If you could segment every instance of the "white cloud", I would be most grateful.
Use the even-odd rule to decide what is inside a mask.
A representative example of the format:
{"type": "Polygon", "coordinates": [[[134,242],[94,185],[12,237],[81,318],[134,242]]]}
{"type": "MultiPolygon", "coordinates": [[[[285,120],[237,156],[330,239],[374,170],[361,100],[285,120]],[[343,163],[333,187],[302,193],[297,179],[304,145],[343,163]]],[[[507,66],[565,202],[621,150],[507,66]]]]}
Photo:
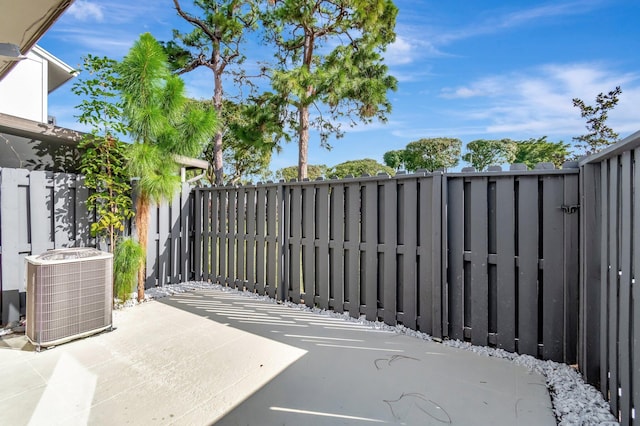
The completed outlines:
{"type": "Polygon", "coordinates": [[[83,21],[96,20],[94,21],[102,22],[104,18],[104,14],[101,5],[84,0],[78,0],[74,2],[68,10],[67,13],[72,16],[78,20],[83,21]]]}
{"type": "Polygon", "coordinates": [[[395,42],[389,45],[385,53],[385,62],[389,65],[398,65],[407,64],[412,62],[414,58],[412,53],[413,47],[410,42],[410,41],[401,36],[397,36],[395,42]]]}
{"type": "Polygon", "coordinates": [[[449,112],[460,120],[463,125],[470,121],[485,121],[484,133],[556,135],[578,135],[584,133],[584,120],[572,103],[572,98],[580,98],[588,104],[593,104],[598,93],[611,91],[615,86],[621,85],[623,91],[618,105],[609,115],[609,124],[620,133],[631,132],[640,128],[640,115],[634,105],[640,104],[640,74],[620,73],[596,64],[570,64],[562,65],[554,64],[537,68],[524,73],[514,73],[488,77],[471,82],[467,85],[454,88],[444,88],[441,93],[441,98],[457,100],[456,111],[449,112]]]}
{"type": "Polygon", "coordinates": [[[495,17],[479,21],[458,29],[451,31],[444,30],[433,34],[436,45],[441,45],[448,44],[452,42],[477,36],[496,33],[506,29],[526,25],[535,21],[571,15],[575,15],[587,13],[594,9],[601,2],[597,0],[590,1],[581,1],[569,2],[545,5],[516,11],[508,13],[499,14],[495,17]]]}

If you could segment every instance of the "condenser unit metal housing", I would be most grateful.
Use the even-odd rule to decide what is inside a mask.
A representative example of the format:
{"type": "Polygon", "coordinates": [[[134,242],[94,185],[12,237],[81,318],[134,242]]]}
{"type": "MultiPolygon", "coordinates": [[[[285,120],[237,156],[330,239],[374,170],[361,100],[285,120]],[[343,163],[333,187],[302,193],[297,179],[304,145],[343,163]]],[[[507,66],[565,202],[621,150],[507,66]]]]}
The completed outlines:
{"type": "Polygon", "coordinates": [[[37,348],[55,345],[86,336],[111,328],[113,295],[112,282],[112,270],[113,258],[112,254],[89,248],[73,248],[48,251],[38,256],[27,256],[27,283],[26,330],[27,337],[37,348]]]}

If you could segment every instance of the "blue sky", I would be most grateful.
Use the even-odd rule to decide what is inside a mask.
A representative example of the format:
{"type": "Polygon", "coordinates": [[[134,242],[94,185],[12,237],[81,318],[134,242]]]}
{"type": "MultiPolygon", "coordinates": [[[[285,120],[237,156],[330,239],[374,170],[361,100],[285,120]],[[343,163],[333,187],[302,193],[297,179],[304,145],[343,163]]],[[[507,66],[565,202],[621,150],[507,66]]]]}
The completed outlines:
{"type": "MultiPolygon", "coordinates": [[[[397,39],[385,54],[391,72],[399,81],[398,91],[390,93],[393,109],[386,124],[377,123],[350,128],[342,139],[330,141],[333,150],[321,149],[318,135],[311,135],[309,163],[334,165],[347,160],[371,158],[381,161],[385,151],[403,148],[408,142],[427,137],[456,137],[466,143],[476,139],[512,138],[517,140],[548,135],[549,140],[571,142],[573,137],[585,133],[584,122],[571,100],[577,96],[591,105],[599,92],[608,92],[619,84],[623,91],[618,105],[609,118],[609,124],[622,138],[640,129],[640,3],[636,0],[528,1],[420,1],[398,0],[397,39]]],[[[172,28],[188,29],[176,14],[171,0],[76,0],[74,4],[39,42],[42,47],[73,67],[88,53],[121,59],[141,32],[150,32],[159,40],[170,40],[172,28]]],[[[58,125],[83,130],[73,117],[79,100],[72,94],[70,82],[49,96],[49,114],[57,117],[58,125]]],[[[199,98],[210,97],[213,91],[210,72],[203,71],[184,76],[190,95],[199,98]]],[[[283,146],[283,151],[273,157],[271,170],[297,164],[297,145],[293,142],[283,146]]],[[[264,47],[253,46],[246,52],[250,63],[269,54],[264,47]]],[[[190,0],[181,0],[186,7],[190,0]]]]}

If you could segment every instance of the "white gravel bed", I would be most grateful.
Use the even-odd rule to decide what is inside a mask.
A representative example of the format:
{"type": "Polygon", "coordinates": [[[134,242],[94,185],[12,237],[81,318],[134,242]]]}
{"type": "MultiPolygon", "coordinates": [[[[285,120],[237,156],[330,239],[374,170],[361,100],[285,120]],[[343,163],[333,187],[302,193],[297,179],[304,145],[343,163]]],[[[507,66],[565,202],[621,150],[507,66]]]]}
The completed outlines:
{"type": "MultiPolygon", "coordinates": [[[[473,346],[468,342],[456,340],[437,341],[444,345],[474,352],[481,356],[490,356],[509,360],[528,369],[544,376],[552,399],[553,410],[559,425],[618,425],[616,419],[610,412],[609,405],[600,392],[592,386],[586,383],[578,371],[568,365],[551,361],[540,360],[528,355],[521,355],[490,347],[473,346]]],[[[233,293],[250,298],[275,303],[281,303],[289,307],[300,310],[365,325],[375,329],[385,330],[407,335],[429,341],[435,340],[427,334],[415,331],[401,325],[390,326],[382,322],[366,320],[362,318],[357,319],[350,317],[348,313],[338,313],[289,302],[279,302],[267,296],[263,296],[253,293],[234,289],[206,282],[189,282],[148,289],[145,293],[145,301],[191,291],[197,289],[212,289],[233,293]]],[[[118,307],[128,307],[138,304],[135,300],[131,299],[118,307]]],[[[113,315],[118,315],[116,310],[113,315]]]]}

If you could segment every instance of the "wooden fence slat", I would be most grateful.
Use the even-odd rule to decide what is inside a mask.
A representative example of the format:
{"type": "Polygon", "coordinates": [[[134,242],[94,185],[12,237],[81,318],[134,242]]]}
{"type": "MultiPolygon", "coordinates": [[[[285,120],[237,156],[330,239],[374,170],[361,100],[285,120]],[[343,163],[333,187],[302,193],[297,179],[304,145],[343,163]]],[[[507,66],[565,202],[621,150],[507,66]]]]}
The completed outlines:
{"type": "Polygon", "coordinates": [[[429,179],[429,188],[431,203],[432,208],[428,210],[431,217],[430,237],[424,239],[428,247],[428,241],[431,241],[431,253],[426,256],[431,259],[429,268],[431,283],[431,299],[430,303],[431,313],[431,325],[428,332],[433,336],[439,338],[443,338],[444,330],[443,318],[448,318],[448,295],[443,280],[446,276],[446,255],[447,245],[446,241],[447,223],[446,217],[443,213],[443,207],[445,206],[443,193],[446,183],[441,174],[434,174],[429,179]]]}
{"type": "Polygon", "coordinates": [[[363,242],[362,247],[364,251],[363,255],[362,276],[360,288],[361,294],[360,299],[365,308],[365,315],[367,320],[372,321],[377,320],[378,304],[378,267],[377,263],[378,253],[378,243],[377,239],[378,227],[378,185],[377,181],[370,181],[365,184],[363,188],[363,197],[362,206],[364,210],[361,214],[362,232],[363,242]]]}
{"type": "Polygon", "coordinates": [[[621,389],[619,396],[620,400],[621,424],[631,424],[631,398],[632,394],[630,361],[631,355],[631,331],[630,327],[631,313],[631,253],[631,220],[632,208],[631,204],[632,192],[631,180],[632,176],[632,156],[631,151],[626,151],[621,156],[620,172],[621,176],[619,188],[620,192],[619,208],[621,212],[619,230],[620,246],[619,263],[620,267],[618,271],[619,283],[619,310],[618,315],[620,319],[619,326],[618,362],[620,375],[619,385],[621,389]]]}
{"type": "Polygon", "coordinates": [[[170,239],[170,218],[169,203],[166,201],[162,201],[158,207],[158,213],[159,217],[158,224],[159,225],[158,229],[159,265],[157,279],[157,286],[163,286],[168,283],[167,279],[170,274],[169,268],[170,266],[171,248],[170,239]]]}
{"type": "Polygon", "coordinates": [[[488,299],[489,290],[488,285],[488,249],[487,245],[488,219],[487,192],[488,178],[476,178],[471,181],[470,233],[471,265],[471,283],[470,287],[471,293],[471,344],[487,346],[489,326],[488,315],[489,310],[488,299]]]}
{"type": "Polygon", "coordinates": [[[564,193],[562,182],[563,176],[544,176],[543,181],[542,243],[543,249],[542,255],[544,261],[542,274],[543,300],[542,326],[543,358],[558,361],[563,361],[564,310],[563,268],[564,256],[563,244],[564,240],[563,231],[564,214],[562,209],[564,193]]]}
{"type": "Polygon", "coordinates": [[[282,300],[287,301],[292,300],[290,296],[292,288],[291,269],[291,254],[292,250],[291,243],[291,195],[292,188],[284,185],[281,187],[282,201],[281,199],[282,205],[281,211],[282,211],[281,221],[283,222],[280,228],[282,238],[281,245],[282,249],[281,260],[282,258],[281,272],[283,280],[283,287],[279,293],[282,300]]]}
{"type": "Polygon", "coordinates": [[[191,205],[195,197],[191,194],[195,194],[187,184],[183,184],[181,195],[181,214],[180,219],[181,223],[180,242],[180,254],[181,264],[180,281],[184,282],[191,279],[191,266],[190,253],[192,252],[191,247],[191,238],[190,231],[193,224],[191,205]]]}
{"type": "MultiPolygon", "coordinates": [[[[228,282],[229,273],[227,269],[227,261],[229,236],[229,218],[228,214],[230,203],[231,203],[229,191],[225,188],[218,192],[220,198],[218,200],[218,221],[219,229],[216,231],[214,222],[213,235],[217,235],[218,269],[217,279],[219,284],[226,286],[228,282]]],[[[212,241],[212,251],[214,244],[212,241]]]]}
{"type": "Polygon", "coordinates": [[[602,218],[601,237],[600,239],[601,247],[600,251],[601,255],[600,263],[601,269],[601,293],[600,322],[601,350],[600,359],[601,363],[600,374],[600,390],[603,395],[608,395],[609,385],[608,373],[609,361],[609,338],[608,334],[609,326],[609,291],[608,287],[609,275],[609,254],[608,249],[609,227],[609,161],[604,161],[601,166],[600,175],[602,195],[600,209],[602,218]]]}
{"type": "Polygon", "coordinates": [[[496,203],[497,207],[496,216],[497,225],[496,230],[497,276],[497,346],[511,352],[515,352],[516,324],[516,306],[515,275],[515,204],[514,177],[501,177],[496,180],[496,203]]]}
{"type": "Polygon", "coordinates": [[[634,157],[632,177],[633,192],[628,196],[633,197],[632,208],[632,219],[633,223],[632,234],[632,248],[631,257],[632,261],[631,265],[633,273],[631,283],[631,309],[633,314],[629,321],[632,328],[632,335],[630,336],[632,343],[631,351],[632,355],[630,363],[632,369],[631,373],[632,401],[632,406],[635,410],[635,419],[636,425],[640,420],[640,163],[640,148],[634,149],[634,157]]]}
{"type": "Polygon", "coordinates": [[[21,271],[24,270],[23,259],[19,253],[19,230],[21,226],[20,221],[25,221],[27,217],[21,217],[19,213],[19,182],[26,180],[28,175],[27,170],[0,168],[0,194],[2,203],[0,203],[0,246],[2,250],[2,264],[0,282],[0,290],[2,290],[2,324],[19,320],[21,312],[19,291],[25,291],[21,279],[21,271]]]}
{"type": "Polygon", "coordinates": [[[202,210],[202,206],[203,204],[205,191],[197,188],[195,191],[194,206],[195,215],[194,222],[195,233],[194,238],[194,274],[196,280],[203,280],[202,267],[203,258],[202,247],[204,229],[207,223],[203,223],[202,210]]]}
{"type": "Polygon", "coordinates": [[[608,275],[609,302],[608,313],[609,317],[608,321],[609,325],[609,348],[608,352],[610,404],[612,412],[617,413],[619,408],[618,403],[618,390],[619,386],[618,367],[618,356],[617,349],[618,341],[617,336],[618,326],[618,301],[619,281],[618,272],[619,268],[618,243],[618,213],[617,208],[619,201],[617,187],[618,187],[619,165],[617,156],[610,159],[609,184],[609,217],[608,250],[609,254],[608,275]]]}
{"type": "Polygon", "coordinates": [[[333,300],[332,309],[341,314],[344,310],[344,277],[345,272],[344,265],[345,253],[344,249],[345,203],[345,190],[343,184],[332,184],[330,204],[331,202],[330,212],[331,216],[330,223],[330,254],[331,258],[330,265],[331,272],[330,276],[329,297],[333,300]]]}
{"type": "Polygon", "coordinates": [[[395,179],[384,182],[384,201],[382,204],[382,217],[384,242],[383,281],[383,293],[382,297],[384,310],[384,323],[391,325],[396,325],[397,321],[396,313],[397,295],[397,220],[397,185],[398,183],[395,179]]]}
{"type": "Polygon", "coordinates": [[[316,271],[316,292],[318,296],[317,303],[319,308],[324,309],[329,309],[329,220],[330,216],[329,207],[329,184],[320,184],[317,188],[317,194],[315,218],[316,226],[316,233],[315,237],[317,254],[315,267],[316,271]]]}
{"type": "Polygon", "coordinates": [[[203,262],[207,267],[205,274],[205,279],[213,283],[221,284],[221,275],[219,254],[220,250],[220,230],[225,228],[220,222],[220,217],[221,199],[223,203],[223,194],[219,188],[215,188],[206,192],[207,196],[204,200],[207,207],[206,214],[203,219],[206,224],[206,235],[204,243],[208,251],[205,253],[203,262]]]}
{"type": "Polygon", "coordinates": [[[54,173],[54,240],[55,248],[62,248],[71,247],[74,242],[73,240],[75,232],[75,204],[74,200],[75,192],[72,188],[72,175],[64,173],[54,173]]]}
{"type": "Polygon", "coordinates": [[[238,289],[243,290],[246,284],[246,252],[247,248],[246,235],[247,232],[246,227],[247,208],[246,204],[247,202],[246,197],[247,195],[245,187],[241,187],[238,191],[237,200],[237,248],[236,271],[236,279],[234,285],[238,289]]]}
{"type": "Polygon", "coordinates": [[[517,242],[518,250],[518,353],[538,356],[538,234],[538,176],[520,176],[518,183],[518,227],[517,232],[518,238],[517,242]]]}
{"type": "Polygon", "coordinates": [[[447,178],[447,185],[448,211],[448,218],[447,233],[449,266],[447,278],[447,282],[449,301],[449,318],[448,337],[461,340],[464,338],[464,186],[464,182],[462,178],[447,178]]]}
{"type": "Polygon", "coordinates": [[[303,273],[302,277],[304,288],[304,301],[307,307],[314,307],[316,294],[315,271],[315,245],[314,236],[315,190],[314,186],[309,185],[302,188],[302,239],[301,243],[302,251],[303,273]]]}
{"type": "MultiPolygon", "coordinates": [[[[85,184],[85,177],[77,174],[76,179],[76,203],[75,207],[76,215],[76,234],[75,238],[77,247],[88,247],[91,243],[90,225],[93,220],[87,206],[87,199],[89,195],[89,191],[85,184]]],[[[35,223],[33,216],[34,206],[30,204],[31,216],[32,254],[38,254],[33,251],[33,241],[37,238],[43,241],[46,237],[46,231],[42,230],[45,234],[36,237],[33,227],[35,223]]],[[[44,172],[31,171],[30,176],[30,194],[34,181],[34,175],[41,173],[44,178],[44,172]]],[[[30,200],[32,200],[36,197],[31,197],[30,200]]]]}
{"type": "Polygon", "coordinates": [[[360,318],[360,287],[359,283],[360,269],[360,231],[359,226],[361,218],[360,211],[360,185],[357,183],[349,183],[346,185],[345,208],[347,216],[345,230],[346,237],[345,246],[346,255],[345,272],[345,291],[348,298],[348,310],[351,317],[356,318],[360,318]]]}
{"type": "Polygon", "coordinates": [[[202,279],[205,281],[214,280],[218,273],[217,262],[217,257],[215,254],[216,234],[215,227],[218,222],[215,217],[217,210],[217,201],[218,191],[202,191],[202,217],[201,222],[203,226],[202,239],[202,279]]]}
{"type": "Polygon", "coordinates": [[[159,259],[158,238],[158,206],[152,203],[149,209],[148,236],[148,241],[146,253],[147,260],[146,267],[146,272],[145,289],[154,288],[158,283],[157,278],[159,275],[159,270],[160,264],[159,259]]]}
{"type": "MultiPolygon", "coordinates": [[[[38,255],[54,247],[51,225],[51,206],[47,206],[47,200],[51,198],[51,190],[47,186],[47,173],[43,171],[32,171],[29,176],[29,193],[30,215],[31,239],[31,254],[38,255]]],[[[89,234],[88,229],[82,241],[86,241],[89,234]]],[[[84,217],[81,221],[87,221],[88,218],[84,217]]],[[[86,204],[86,196],[84,199],[86,204]]]]}
{"type": "Polygon", "coordinates": [[[236,220],[237,198],[238,192],[236,188],[230,188],[227,193],[228,195],[227,199],[228,213],[228,225],[226,235],[228,236],[227,243],[228,248],[227,265],[227,277],[225,281],[227,286],[235,288],[236,286],[235,260],[236,256],[236,220]]]}
{"type": "Polygon", "coordinates": [[[170,204],[170,214],[168,226],[169,226],[170,249],[169,268],[170,272],[169,281],[171,284],[179,283],[180,277],[181,260],[180,251],[180,227],[181,223],[180,216],[182,206],[180,201],[181,197],[181,191],[176,191],[170,204]]]}
{"type": "Polygon", "coordinates": [[[266,282],[268,294],[272,299],[276,297],[278,270],[279,265],[278,258],[278,233],[277,218],[278,208],[277,204],[278,200],[278,188],[274,186],[270,186],[267,190],[267,234],[266,277],[266,282]]]}
{"type": "Polygon", "coordinates": [[[601,296],[600,290],[601,246],[601,205],[600,201],[602,194],[600,171],[601,164],[587,164],[581,170],[581,185],[580,192],[582,196],[580,211],[582,219],[580,230],[581,275],[579,324],[580,328],[579,358],[578,363],[584,376],[589,383],[599,386],[600,380],[600,344],[601,338],[600,334],[601,296]]]}
{"type": "Polygon", "coordinates": [[[289,243],[289,265],[290,297],[294,303],[300,303],[303,289],[301,285],[301,240],[302,236],[301,232],[302,220],[302,191],[300,186],[294,186],[291,191],[291,196],[288,227],[289,243]]]}
{"type": "Polygon", "coordinates": [[[254,292],[257,280],[256,277],[256,228],[257,222],[256,218],[257,198],[256,187],[250,187],[247,192],[247,220],[246,226],[247,230],[246,245],[246,256],[247,274],[246,279],[247,291],[254,292]]]}
{"type": "Polygon", "coordinates": [[[404,249],[402,270],[403,282],[403,325],[412,329],[416,329],[417,321],[417,305],[419,296],[416,281],[417,228],[418,230],[417,213],[418,215],[417,205],[418,191],[416,179],[404,180],[404,203],[402,207],[403,222],[403,227],[402,232],[404,233],[403,242],[404,249]]]}
{"type": "MultiPolygon", "coordinates": [[[[577,363],[579,308],[579,276],[576,272],[580,270],[580,248],[579,243],[580,239],[579,212],[569,212],[564,214],[564,239],[563,243],[564,251],[564,273],[563,277],[564,289],[564,324],[565,324],[563,341],[564,347],[564,355],[563,362],[570,364],[577,363]]],[[[563,179],[564,183],[564,205],[570,209],[580,204],[579,183],[579,175],[565,175],[563,179]]]]}

